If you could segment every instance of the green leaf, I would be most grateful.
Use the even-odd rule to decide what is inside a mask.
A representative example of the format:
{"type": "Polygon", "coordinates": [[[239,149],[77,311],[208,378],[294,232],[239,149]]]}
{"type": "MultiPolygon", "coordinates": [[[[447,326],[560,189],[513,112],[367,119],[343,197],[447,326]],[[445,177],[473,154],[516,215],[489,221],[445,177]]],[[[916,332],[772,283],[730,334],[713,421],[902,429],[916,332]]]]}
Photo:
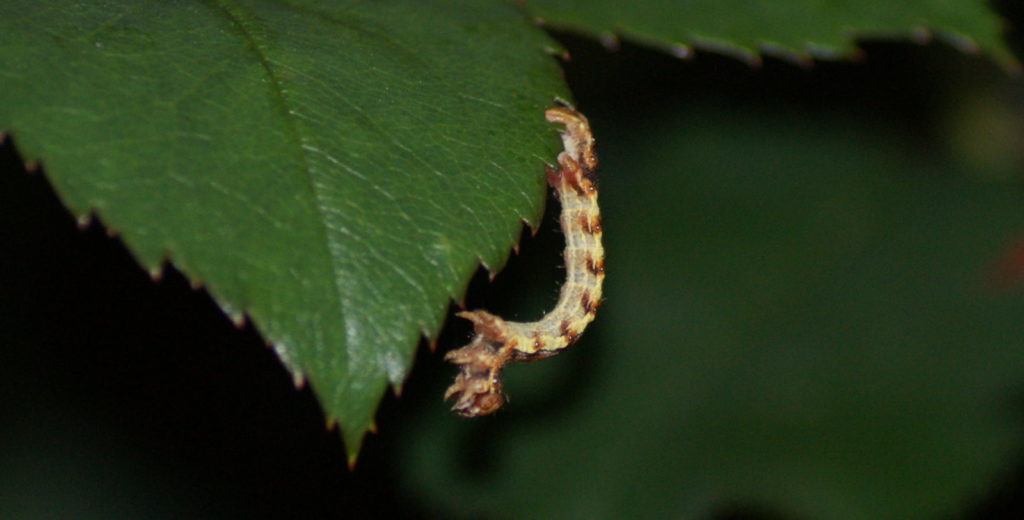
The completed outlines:
{"type": "Polygon", "coordinates": [[[298,379],[304,374],[319,396],[329,421],[339,421],[353,457],[389,382],[398,386],[407,373],[420,335],[435,336],[452,298],[459,298],[479,262],[491,269],[500,268],[524,221],[537,223],[544,199],[543,165],[559,148],[557,136],[542,114],[555,96],[569,98],[547,40],[517,9],[504,3],[463,0],[334,2],[249,0],[216,2],[11,0],[0,3],[0,128],[10,132],[23,157],[40,163],[63,201],[82,220],[93,211],[107,227],[118,232],[139,261],[156,275],[167,258],[197,284],[203,284],[231,317],[249,316],[298,379]]]}
{"type": "Polygon", "coordinates": [[[663,124],[644,121],[631,127],[591,115],[605,160],[601,170],[603,221],[608,257],[607,300],[592,328],[572,350],[543,364],[510,368],[505,385],[514,400],[502,414],[470,426],[442,415],[437,404],[418,420],[400,458],[409,486],[442,517],[707,519],[723,505],[740,504],[776,511],[785,518],[868,520],[941,518],[962,509],[1020,453],[1020,383],[1024,378],[1024,293],[989,286],[993,265],[1024,231],[1024,201],[1015,185],[973,180],[884,127],[865,127],[850,118],[745,114],[691,109],[663,124]]]}
{"type": "Polygon", "coordinates": [[[849,57],[854,51],[856,38],[911,38],[920,41],[935,35],[961,49],[969,51],[984,50],[1008,67],[1018,67],[1001,36],[999,19],[984,0],[912,0],[902,1],[876,0],[852,2],[810,0],[695,0],[683,2],[675,0],[645,0],[630,2],[611,0],[529,0],[528,7],[532,14],[553,27],[582,32],[606,39],[618,36],[687,57],[694,47],[730,54],[755,63],[760,52],[798,61],[806,61],[813,57],[831,59],[849,57]]]}

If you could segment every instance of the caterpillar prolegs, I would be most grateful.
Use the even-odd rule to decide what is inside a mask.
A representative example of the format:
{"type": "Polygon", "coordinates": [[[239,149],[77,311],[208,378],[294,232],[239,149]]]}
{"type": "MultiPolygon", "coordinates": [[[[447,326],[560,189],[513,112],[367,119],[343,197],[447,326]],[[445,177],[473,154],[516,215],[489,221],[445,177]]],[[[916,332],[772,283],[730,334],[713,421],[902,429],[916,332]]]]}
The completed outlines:
{"type": "Polygon", "coordinates": [[[445,399],[456,398],[452,409],[462,416],[473,417],[492,413],[503,405],[505,398],[502,390],[501,369],[509,362],[538,360],[557,354],[574,342],[593,319],[601,299],[602,284],[604,277],[604,253],[595,172],[597,160],[594,150],[594,142],[587,119],[571,107],[555,107],[545,110],[546,120],[566,126],[561,134],[564,150],[557,157],[558,167],[547,167],[547,182],[555,189],[562,208],[560,222],[566,243],[564,254],[567,276],[555,308],[538,321],[526,323],[508,321],[482,310],[460,312],[456,315],[474,322],[474,335],[469,344],[446,354],[445,359],[461,366],[461,371],[445,394],[445,399]]]}

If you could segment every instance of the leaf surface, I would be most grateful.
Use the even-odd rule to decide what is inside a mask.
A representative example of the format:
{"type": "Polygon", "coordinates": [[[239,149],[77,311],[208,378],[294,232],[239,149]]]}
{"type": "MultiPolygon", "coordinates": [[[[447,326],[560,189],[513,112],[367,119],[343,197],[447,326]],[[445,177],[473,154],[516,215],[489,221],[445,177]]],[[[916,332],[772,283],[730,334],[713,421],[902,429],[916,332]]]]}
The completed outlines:
{"type": "Polygon", "coordinates": [[[397,386],[407,374],[420,335],[435,336],[451,298],[459,298],[479,262],[494,270],[502,265],[524,221],[537,223],[544,199],[543,165],[559,148],[557,136],[542,114],[556,96],[569,99],[555,60],[544,51],[554,45],[515,8],[501,2],[449,1],[332,2],[251,0],[237,1],[135,1],[79,2],[20,0],[0,3],[0,131],[9,131],[24,158],[39,162],[63,201],[79,219],[93,211],[106,226],[118,232],[142,265],[157,274],[166,258],[196,283],[203,284],[232,317],[249,316],[295,375],[309,379],[331,421],[339,421],[353,457],[389,382],[397,386]]]}

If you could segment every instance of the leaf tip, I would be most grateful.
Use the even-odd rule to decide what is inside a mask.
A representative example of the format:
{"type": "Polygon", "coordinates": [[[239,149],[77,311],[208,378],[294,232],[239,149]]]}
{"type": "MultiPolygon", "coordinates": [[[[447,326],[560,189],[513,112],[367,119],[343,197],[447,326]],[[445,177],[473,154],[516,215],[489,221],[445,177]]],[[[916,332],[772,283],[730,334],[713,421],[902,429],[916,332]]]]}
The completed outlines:
{"type": "Polygon", "coordinates": [[[25,171],[30,174],[37,174],[42,170],[41,163],[38,159],[32,159],[25,162],[25,171]]]}
{"type": "Polygon", "coordinates": [[[762,64],[762,59],[760,55],[752,49],[729,42],[695,36],[690,38],[691,44],[695,47],[700,49],[733,57],[748,64],[748,66],[754,67],[758,67],[762,64]]]}
{"type": "Polygon", "coordinates": [[[237,330],[245,327],[247,321],[247,317],[245,313],[241,311],[233,311],[228,313],[229,318],[237,330]]]}
{"type": "Polygon", "coordinates": [[[694,56],[694,52],[692,47],[688,45],[680,43],[675,43],[677,44],[670,45],[668,49],[669,53],[677,58],[685,60],[691,60],[694,56]]]}
{"type": "Polygon", "coordinates": [[[365,425],[354,429],[341,424],[342,441],[343,440],[347,454],[347,462],[350,470],[354,470],[358,458],[365,435],[366,431],[376,432],[377,428],[372,420],[365,425]]]}
{"type": "Polygon", "coordinates": [[[498,268],[491,266],[482,256],[477,256],[477,261],[478,265],[487,271],[489,281],[493,281],[497,274],[498,268]]]}
{"type": "Polygon", "coordinates": [[[933,33],[927,26],[919,26],[917,27],[912,27],[909,32],[909,40],[918,45],[925,45],[933,41],[933,33]]]}
{"type": "MultiPolygon", "coordinates": [[[[528,228],[530,233],[530,237],[535,237],[539,230],[540,226],[540,222],[533,222],[528,219],[524,217],[520,219],[524,225],[528,228]]],[[[519,246],[518,242],[513,246],[516,253],[518,254],[518,248],[519,246]]]]}
{"type": "Polygon", "coordinates": [[[291,376],[293,384],[296,389],[302,389],[306,384],[305,376],[302,371],[297,368],[297,365],[288,346],[280,341],[270,341],[269,346],[275,353],[288,372],[291,376]]]}
{"type": "Polygon", "coordinates": [[[94,220],[94,216],[90,211],[85,213],[81,214],[76,217],[76,226],[80,231],[84,231],[90,227],[94,220]]]}
{"type": "Polygon", "coordinates": [[[616,51],[620,49],[621,45],[621,40],[615,33],[609,32],[602,32],[598,34],[598,40],[607,51],[616,51]]]}
{"type": "Polygon", "coordinates": [[[571,61],[571,55],[568,50],[559,47],[549,46],[545,46],[543,49],[545,53],[556,57],[566,62],[571,61]]]}
{"type": "Polygon", "coordinates": [[[809,49],[801,50],[794,49],[772,42],[761,43],[759,47],[762,53],[780,58],[801,68],[806,69],[812,68],[814,64],[814,60],[809,49]]]}
{"type": "Polygon", "coordinates": [[[847,58],[851,61],[856,62],[864,62],[867,58],[867,53],[861,48],[857,47],[852,50],[849,54],[847,58]]]}
{"type": "Polygon", "coordinates": [[[451,295],[450,298],[452,302],[460,309],[464,310],[466,308],[465,303],[465,290],[462,295],[451,295]]]}

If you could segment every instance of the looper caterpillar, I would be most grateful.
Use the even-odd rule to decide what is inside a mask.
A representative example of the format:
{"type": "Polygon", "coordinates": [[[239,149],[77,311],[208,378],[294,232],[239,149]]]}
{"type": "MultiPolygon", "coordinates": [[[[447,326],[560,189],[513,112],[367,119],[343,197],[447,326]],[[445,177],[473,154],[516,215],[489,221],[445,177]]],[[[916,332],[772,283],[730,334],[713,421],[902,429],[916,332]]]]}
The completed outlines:
{"type": "Polygon", "coordinates": [[[557,157],[558,167],[547,167],[547,182],[555,189],[562,208],[560,222],[566,242],[564,257],[567,275],[555,308],[538,321],[526,323],[508,321],[482,310],[460,312],[456,315],[474,322],[474,336],[468,345],[448,353],[444,358],[462,367],[461,371],[445,394],[445,399],[456,397],[452,410],[467,418],[489,414],[501,407],[504,401],[500,371],[509,362],[538,360],[554,355],[572,344],[594,318],[600,301],[604,270],[604,253],[595,172],[597,160],[594,150],[594,142],[587,118],[569,106],[548,108],[544,114],[549,122],[563,124],[566,128],[561,134],[564,150],[557,157]]]}

